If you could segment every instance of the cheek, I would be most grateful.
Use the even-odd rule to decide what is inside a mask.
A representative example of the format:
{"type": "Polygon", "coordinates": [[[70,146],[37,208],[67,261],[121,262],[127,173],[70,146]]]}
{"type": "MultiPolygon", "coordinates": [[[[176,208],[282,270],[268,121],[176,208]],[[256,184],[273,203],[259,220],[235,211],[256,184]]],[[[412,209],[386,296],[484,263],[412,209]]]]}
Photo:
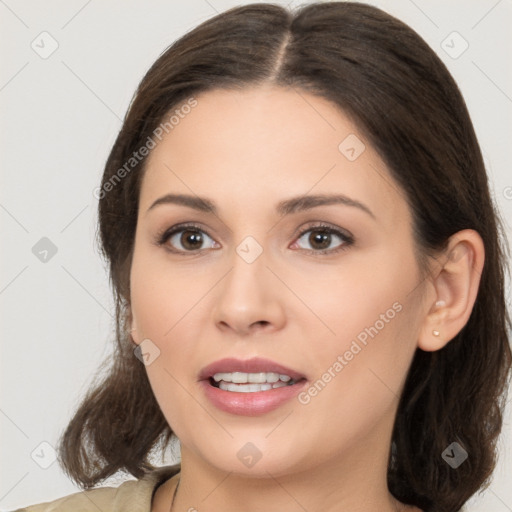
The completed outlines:
{"type": "Polygon", "coordinates": [[[152,352],[158,354],[146,369],[157,399],[167,400],[166,396],[175,396],[168,391],[175,388],[179,395],[179,386],[173,377],[177,378],[179,382],[185,382],[185,378],[190,380],[191,375],[186,373],[197,352],[197,347],[193,340],[199,340],[204,321],[203,316],[207,310],[205,301],[201,300],[211,285],[206,286],[202,280],[192,275],[192,266],[190,272],[184,271],[182,267],[173,267],[166,258],[152,250],[141,248],[135,250],[132,263],[130,279],[131,295],[131,308],[137,330],[134,338],[137,343],[145,342],[152,352]]]}
{"type": "Polygon", "coordinates": [[[185,374],[194,356],[194,347],[190,340],[197,334],[192,330],[195,322],[190,323],[193,313],[192,308],[197,302],[198,283],[192,280],[187,286],[184,274],[170,271],[168,266],[164,269],[153,255],[135,250],[131,270],[131,305],[133,317],[137,328],[135,341],[141,345],[142,353],[149,352],[151,357],[145,364],[148,377],[154,395],[171,428],[183,436],[188,431],[181,426],[180,418],[186,417],[186,411],[191,408],[191,398],[186,390],[190,390],[190,375],[185,374]]]}
{"type": "MultiPolygon", "coordinates": [[[[344,305],[345,319],[339,318],[335,326],[337,336],[323,336],[323,346],[310,351],[312,361],[311,366],[315,369],[311,384],[299,398],[294,417],[297,429],[323,439],[336,439],[348,446],[372,437],[372,430],[383,422],[392,422],[407,373],[415,349],[414,334],[411,329],[414,324],[414,311],[407,302],[390,302],[396,296],[392,295],[383,301],[381,296],[372,303],[372,296],[367,296],[363,307],[349,302],[344,305]]],[[[329,441],[317,448],[328,457],[334,448],[329,441]]]]}
{"type": "Polygon", "coordinates": [[[379,340],[379,346],[386,348],[388,339],[393,338],[394,342],[399,342],[398,334],[407,334],[400,328],[405,316],[404,311],[415,307],[413,303],[414,295],[410,293],[418,283],[416,263],[412,254],[403,253],[399,259],[393,251],[380,251],[365,257],[358,256],[343,261],[338,270],[332,267],[316,273],[313,287],[311,278],[301,276],[300,281],[295,280],[295,291],[299,290],[311,312],[306,315],[310,329],[314,327],[317,342],[311,341],[315,349],[313,353],[318,355],[327,354],[333,350],[342,351],[348,349],[352,340],[357,340],[364,346],[372,340],[379,340]]]}
{"type": "Polygon", "coordinates": [[[318,286],[311,287],[308,296],[308,304],[321,320],[322,324],[313,317],[310,323],[316,328],[308,330],[309,346],[305,347],[310,360],[318,390],[311,390],[321,409],[330,410],[332,415],[342,415],[359,405],[370,404],[387,407],[399,393],[416,347],[416,342],[419,331],[419,305],[417,301],[418,293],[410,293],[418,283],[417,267],[412,252],[409,258],[405,252],[400,260],[391,252],[387,258],[382,253],[372,266],[366,261],[350,267],[350,272],[333,273],[329,282],[317,281],[318,286]],[[340,408],[330,409],[333,403],[340,403],[340,408]]]}
{"type": "Polygon", "coordinates": [[[144,249],[136,246],[133,258],[130,277],[131,301],[131,307],[134,319],[136,323],[138,335],[151,339],[158,344],[167,339],[174,328],[190,309],[196,299],[197,280],[190,279],[182,272],[173,271],[172,267],[164,257],[153,249],[144,249]]]}

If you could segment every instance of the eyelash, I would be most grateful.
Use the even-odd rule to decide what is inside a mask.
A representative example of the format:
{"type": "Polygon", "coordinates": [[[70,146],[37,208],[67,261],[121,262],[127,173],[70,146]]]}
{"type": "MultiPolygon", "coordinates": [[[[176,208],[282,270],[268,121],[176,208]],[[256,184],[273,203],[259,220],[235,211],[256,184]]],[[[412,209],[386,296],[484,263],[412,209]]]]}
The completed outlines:
{"type": "MultiPolygon", "coordinates": [[[[300,232],[297,236],[297,240],[310,231],[318,230],[325,234],[333,234],[339,237],[344,243],[336,249],[325,249],[321,250],[307,249],[301,249],[309,254],[334,254],[348,249],[355,242],[353,237],[327,224],[319,223],[308,227],[300,232]]],[[[205,234],[213,240],[213,238],[202,228],[198,225],[190,223],[179,224],[167,229],[163,230],[156,235],[155,242],[157,246],[162,246],[174,235],[183,231],[199,232],[205,234]]],[[[169,252],[185,256],[199,253],[208,249],[200,249],[192,251],[184,251],[166,247],[169,252]]]]}

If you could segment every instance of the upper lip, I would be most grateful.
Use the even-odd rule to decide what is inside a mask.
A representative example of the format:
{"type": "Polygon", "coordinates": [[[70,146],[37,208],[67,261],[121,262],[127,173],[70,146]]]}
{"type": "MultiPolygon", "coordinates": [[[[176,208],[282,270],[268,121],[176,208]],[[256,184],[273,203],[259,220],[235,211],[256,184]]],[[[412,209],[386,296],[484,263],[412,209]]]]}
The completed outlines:
{"type": "Polygon", "coordinates": [[[233,358],[226,358],[213,362],[202,369],[199,375],[199,380],[206,380],[218,373],[229,373],[236,372],[251,373],[270,372],[287,375],[295,382],[306,377],[301,373],[271,360],[258,357],[244,360],[233,358]]]}

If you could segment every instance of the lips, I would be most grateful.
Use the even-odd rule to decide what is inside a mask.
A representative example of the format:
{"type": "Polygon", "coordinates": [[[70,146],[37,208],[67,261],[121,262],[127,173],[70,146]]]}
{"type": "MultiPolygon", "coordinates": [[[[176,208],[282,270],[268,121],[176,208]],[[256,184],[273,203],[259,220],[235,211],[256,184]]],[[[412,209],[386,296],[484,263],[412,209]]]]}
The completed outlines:
{"type": "MultiPolygon", "coordinates": [[[[246,360],[231,358],[219,360],[207,366],[200,371],[198,384],[208,402],[223,413],[240,416],[253,417],[269,413],[279,408],[283,407],[297,396],[308,385],[308,381],[304,375],[293,369],[267,359],[258,357],[246,360]],[[233,373],[237,372],[246,373],[273,373],[281,375],[287,375],[292,379],[289,384],[270,389],[252,390],[229,389],[216,386],[213,378],[214,374],[233,373]]],[[[236,386],[252,386],[247,384],[232,384],[236,386]]]]}
{"type": "Polygon", "coordinates": [[[199,380],[207,380],[217,373],[228,373],[237,372],[250,373],[271,372],[290,376],[296,382],[306,378],[304,375],[297,371],[268,359],[258,357],[245,360],[230,358],[225,358],[214,362],[208,365],[201,370],[199,376],[199,380]]]}

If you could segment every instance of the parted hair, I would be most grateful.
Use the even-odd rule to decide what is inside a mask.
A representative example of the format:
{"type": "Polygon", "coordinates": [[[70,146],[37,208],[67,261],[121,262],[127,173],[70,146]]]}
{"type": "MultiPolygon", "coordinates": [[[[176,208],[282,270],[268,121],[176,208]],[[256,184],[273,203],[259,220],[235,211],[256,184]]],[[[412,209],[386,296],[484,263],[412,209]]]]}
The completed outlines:
{"type": "Polygon", "coordinates": [[[153,453],[166,447],[173,435],[151,389],[144,366],[135,355],[129,333],[130,289],[129,277],[136,228],[140,187],[147,157],[125,166],[173,109],[201,93],[214,89],[239,90],[249,86],[270,84],[326,98],[348,115],[386,164],[393,179],[404,192],[413,216],[414,238],[419,267],[426,276],[428,258],[441,254],[450,236],[462,229],[475,229],[484,240],[485,260],[476,301],[466,325],[442,350],[428,352],[416,349],[402,392],[393,429],[387,476],[389,491],[402,502],[418,506],[426,512],[455,512],[476,492],[488,486],[497,460],[497,441],[501,428],[512,359],[509,341],[511,323],[505,296],[508,248],[500,215],[492,200],[482,155],[464,99],[443,62],[419,35],[407,25],[379,9],[366,4],[347,2],[310,3],[292,11],[276,4],[259,3],[233,8],[205,21],[170,45],[157,59],[140,82],[105,165],[98,208],[99,218],[98,239],[102,256],[107,260],[115,302],[116,316],[113,356],[103,363],[60,439],[59,460],[66,473],[85,490],[121,471],[139,478],[154,468],[150,460],[153,453]],[[440,455],[455,440],[468,452],[468,459],[455,470],[440,455]]]}

